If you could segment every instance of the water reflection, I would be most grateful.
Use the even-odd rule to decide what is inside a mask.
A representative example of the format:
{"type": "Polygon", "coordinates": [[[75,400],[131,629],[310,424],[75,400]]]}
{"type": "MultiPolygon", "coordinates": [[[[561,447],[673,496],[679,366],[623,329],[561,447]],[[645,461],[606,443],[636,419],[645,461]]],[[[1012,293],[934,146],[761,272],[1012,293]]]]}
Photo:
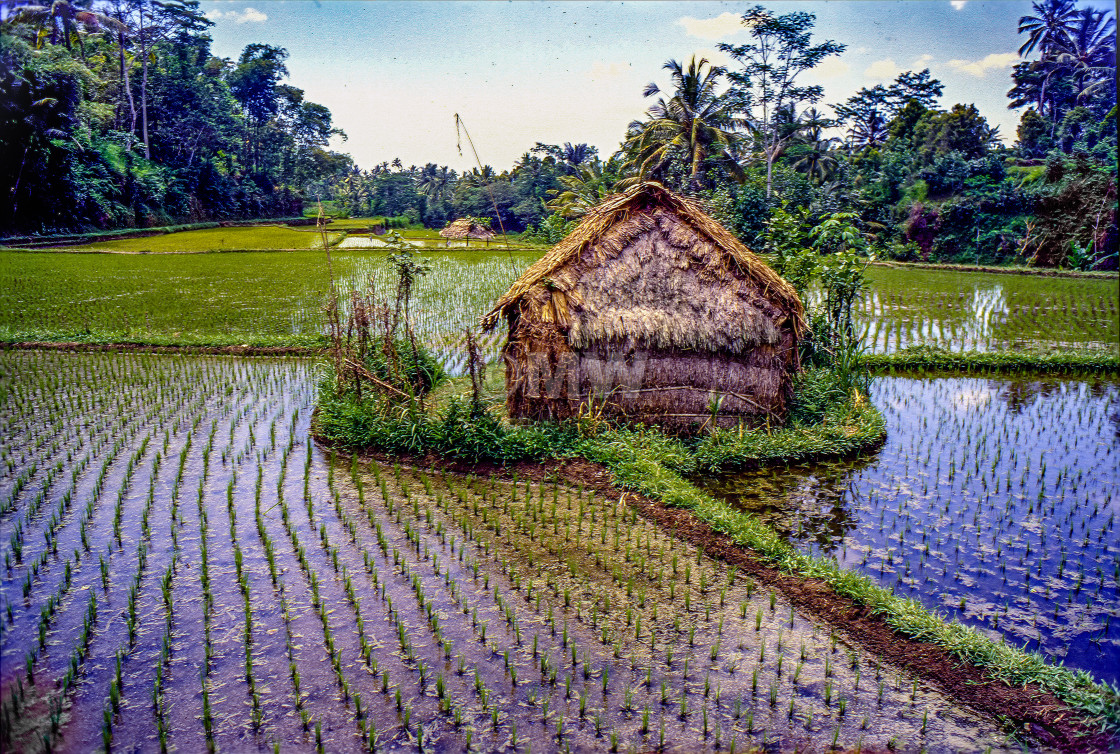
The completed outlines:
{"type": "Polygon", "coordinates": [[[1115,530],[1120,504],[1120,383],[1101,380],[1020,380],[969,378],[879,378],[873,383],[873,400],[885,415],[889,435],[882,448],[863,458],[752,472],[713,484],[712,491],[757,514],[806,552],[834,557],[898,593],[993,635],[1040,652],[1111,683],[1120,679],[1120,537],[1115,530]]]}
{"type": "Polygon", "coordinates": [[[859,504],[860,490],[853,480],[857,473],[875,461],[875,455],[869,455],[854,460],[847,464],[803,464],[779,469],[758,469],[717,480],[708,487],[715,494],[758,516],[774,529],[791,540],[814,543],[820,553],[832,554],[850,531],[859,526],[852,509],[859,504]]]}

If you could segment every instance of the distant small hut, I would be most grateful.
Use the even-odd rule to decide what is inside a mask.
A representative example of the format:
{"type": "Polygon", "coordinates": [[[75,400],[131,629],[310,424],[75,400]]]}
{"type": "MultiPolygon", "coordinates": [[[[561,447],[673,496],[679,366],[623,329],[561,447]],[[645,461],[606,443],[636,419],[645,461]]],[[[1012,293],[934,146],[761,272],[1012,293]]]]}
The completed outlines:
{"type": "Polygon", "coordinates": [[[504,316],[510,329],[503,355],[506,366],[508,412],[513,419],[554,420],[590,413],[687,432],[715,423],[720,426],[755,425],[784,417],[798,358],[798,340],[805,328],[803,305],[792,287],[694,202],[677,195],[657,183],[648,182],[597,204],[568,236],[525,272],[482,320],[488,331],[504,316]]]}
{"type": "Polygon", "coordinates": [[[451,240],[465,240],[468,246],[470,239],[484,240],[488,244],[491,239],[495,237],[495,233],[488,227],[470,218],[462,218],[452,222],[440,232],[440,236],[448,240],[448,245],[451,240]]]}

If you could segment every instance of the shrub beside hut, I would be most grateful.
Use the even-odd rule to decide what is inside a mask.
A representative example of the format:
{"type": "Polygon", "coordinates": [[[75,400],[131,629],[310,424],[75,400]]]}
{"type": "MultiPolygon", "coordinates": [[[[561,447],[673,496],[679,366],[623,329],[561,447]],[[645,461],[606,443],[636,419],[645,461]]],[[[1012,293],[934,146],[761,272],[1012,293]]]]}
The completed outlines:
{"type": "Polygon", "coordinates": [[[793,288],[693,201],[677,195],[657,183],[647,182],[597,204],[568,236],[529,268],[483,319],[484,329],[493,329],[504,316],[510,329],[503,355],[506,367],[508,413],[512,419],[553,420],[589,414],[660,426],[683,433],[709,426],[755,425],[784,419],[794,373],[798,370],[798,341],[805,328],[804,308],[793,288]]]}
{"type": "Polygon", "coordinates": [[[487,226],[472,218],[461,218],[452,222],[438,233],[442,237],[448,240],[446,245],[450,245],[450,240],[464,240],[468,247],[470,239],[484,240],[487,246],[490,241],[496,234],[487,226]]]}

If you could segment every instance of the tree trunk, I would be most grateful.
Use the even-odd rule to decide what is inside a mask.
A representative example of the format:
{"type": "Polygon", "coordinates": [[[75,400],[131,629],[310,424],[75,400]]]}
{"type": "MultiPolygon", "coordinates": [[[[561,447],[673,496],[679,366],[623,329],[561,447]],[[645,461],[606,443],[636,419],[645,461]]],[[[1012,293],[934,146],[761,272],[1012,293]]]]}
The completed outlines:
{"type": "Polygon", "coordinates": [[[121,85],[127,97],[131,119],[129,129],[130,139],[126,145],[126,149],[131,149],[131,137],[135,137],[135,130],[137,115],[134,99],[131,91],[130,80],[125,60],[123,32],[118,32],[118,43],[119,59],[121,78],[121,85]]]}
{"type": "Polygon", "coordinates": [[[144,10],[141,4],[140,13],[140,37],[141,43],[142,65],[141,105],[142,127],[142,137],[144,148],[145,159],[151,159],[148,131],[147,98],[149,56],[144,26],[144,10]]]}
{"type": "Polygon", "coordinates": [[[26,164],[26,159],[30,149],[30,144],[25,149],[15,183],[12,192],[12,202],[13,200],[12,210],[13,220],[18,216],[18,192],[20,185],[24,168],[26,164]]]}
{"type": "Polygon", "coordinates": [[[777,150],[772,147],[766,150],[767,161],[766,170],[766,196],[769,200],[772,190],[772,170],[774,158],[777,150]]]}

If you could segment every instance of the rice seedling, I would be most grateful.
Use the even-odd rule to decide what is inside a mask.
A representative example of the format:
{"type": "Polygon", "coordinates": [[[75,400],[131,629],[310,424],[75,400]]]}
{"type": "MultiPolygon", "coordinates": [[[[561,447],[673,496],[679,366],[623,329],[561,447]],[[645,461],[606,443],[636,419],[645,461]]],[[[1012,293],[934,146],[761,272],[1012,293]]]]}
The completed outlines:
{"type": "MultiPolygon", "coordinates": [[[[40,533],[50,526],[53,496],[23,526],[23,559],[3,581],[4,609],[12,614],[0,640],[5,657],[39,646],[39,633],[71,654],[42,653],[34,662],[36,689],[74,669],[65,697],[73,712],[53,735],[45,719],[41,731],[64,741],[110,739],[118,749],[158,740],[164,747],[236,748],[240,740],[295,741],[324,751],[417,746],[497,748],[515,739],[520,749],[628,747],[641,741],[668,749],[725,746],[736,719],[759,714],[791,693],[788,673],[778,672],[783,650],[762,649],[782,622],[780,644],[804,645],[798,709],[826,716],[823,668],[831,643],[785,603],[610,499],[555,483],[385,466],[320,450],[307,438],[315,382],[302,362],[124,355],[122,362],[100,356],[6,353],[0,360],[33,360],[44,369],[19,368],[18,374],[61,373],[73,388],[75,410],[93,385],[140,408],[137,426],[107,424],[106,452],[123,437],[93,505],[82,546],[79,517],[100,472],[100,461],[78,474],[70,512],[59,518],[57,558],[40,533]],[[757,655],[757,695],[750,696],[751,675],[730,669],[743,657],[757,655]],[[28,602],[20,598],[21,583],[43,551],[49,560],[33,578],[28,602]],[[194,740],[173,724],[180,712],[199,721],[194,740]],[[131,457],[151,435],[126,489],[122,482],[131,457]],[[116,714],[116,706],[142,705],[148,714],[116,714]],[[82,624],[89,617],[88,647],[79,654],[82,624]],[[119,633],[105,629],[107,616],[121,616],[119,633]],[[768,622],[752,631],[755,615],[769,611],[768,622]],[[668,724],[683,709],[687,726],[668,724]],[[127,489],[119,517],[115,501],[127,489]],[[85,672],[94,683],[74,683],[85,672]],[[108,662],[88,663],[99,652],[108,662]]],[[[899,727],[916,734],[921,720],[896,721],[910,690],[885,690],[881,709],[866,683],[857,693],[847,661],[833,661],[833,713],[843,698],[847,714],[868,717],[868,741],[881,745],[899,727]]],[[[958,716],[929,714],[927,736],[962,730],[958,716]]],[[[34,500],[38,476],[29,474],[11,511],[16,515],[34,500]]],[[[22,708],[20,693],[5,674],[3,716],[22,708]]],[[[38,459],[40,475],[69,447],[46,444],[38,459]]],[[[775,714],[770,732],[737,730],[755,744],[785,730],[775,714]]],[[[969,725],[968,736],[999,744],[998,732],[969,725]]],[[[65,462],[51,488],[60,496],[71,482],[65,462]]],[[[19,391],[8,391],[2,409],[15,415],[19,391]]],[[[75,462],[95,446],[73,444],[75,462]]],[[[1083,593],[1100,579],[1087,567],[1083,593]]],[[[13,727],[14,741],[32,740],[28,731],[13,727]]],[[[0,541],[11,542],[13,523],[0,541]]]]}
{"type": "Polygon", "coordinates": [[[1114,569],[1120,557],[1113,521],[1103,501],[1116,496],[1117,443],[1106,442],[1109,407],[1118,400],[1114,383],[1093,381],[883,377],[874,382],[873,397],[883,407],[889,429],[887,443],[871,461],[837,462],[753,474],[743,480],[775,491],[770,495],[740,498],[807,553],[835,553],[844,564],[943,614],[1107,681],[1117,681],[1120,636],[1106,629],[1107,618],[1120,608],[1120,585],[1114,569]],[[797,482],[807,473],[824,482],[814,488],[814,504],[802,498],[797,482]],[[998,610],[984,611],[983,604],[997,603],[998,610]],[[1086,641],[1070,642],[1071,630],[1086,641]]]}

